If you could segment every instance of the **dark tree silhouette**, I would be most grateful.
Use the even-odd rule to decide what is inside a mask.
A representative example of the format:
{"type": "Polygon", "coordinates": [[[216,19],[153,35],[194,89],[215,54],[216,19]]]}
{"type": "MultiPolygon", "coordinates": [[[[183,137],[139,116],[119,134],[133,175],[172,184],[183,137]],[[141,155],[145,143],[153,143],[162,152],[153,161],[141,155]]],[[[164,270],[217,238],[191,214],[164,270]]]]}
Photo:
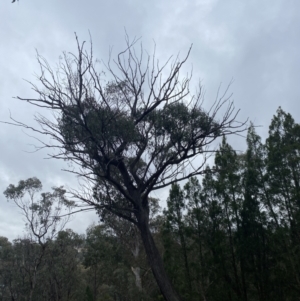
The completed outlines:
{"type": "Polygon", "coordinates": [[[42,72],[38,78],[40,86],[32,84],[32,88],[37,94],[37,98],[17,98],[36,106],[44,108],[53,112],[54,120],[41,115],[35,116],[40,128],[32,128],[20,122],[13,121],[18,125],[51,137],[53,144],[43,143],[42,147],[58,150],[52,157],[73,162],[80,167],[70,171],[87,180],[91,191],[72,192],[89,207],[78,210],[95,209],[99,212],[106,210],[133,223],[140,231],[145,250],[154,275],[164,297],[168,301],[180,300],[166,274],[162,260],[152,236],[149,225],[149,193],[175,183],[203,173],[203,167],[207,159],[215,150],[208,147],[219,137],[237,133],[244,130],[244,124],[236,121],[237,112],[226,92],[214,101],[208,111],[203,110],[203,98],[201,85],[195,95],[191,95],[189,88],[191,76],[181,77],[180,72],[190,53],[191,48],[183,60],[171,57],[165,64],[160,65],[155,55],[148,55],[142,48],[136,49],[136,39],[132,42],[126,37],[127,48],[106,64],[106,73],[97,71],[97,63],[94,59],[92,49],[86,51],[83,44],[79,43],[77,37],[78,55],[65,53],[59,64],[59,70],[54,71],[42,56],[38,55],[38,61],[42,72]]]}

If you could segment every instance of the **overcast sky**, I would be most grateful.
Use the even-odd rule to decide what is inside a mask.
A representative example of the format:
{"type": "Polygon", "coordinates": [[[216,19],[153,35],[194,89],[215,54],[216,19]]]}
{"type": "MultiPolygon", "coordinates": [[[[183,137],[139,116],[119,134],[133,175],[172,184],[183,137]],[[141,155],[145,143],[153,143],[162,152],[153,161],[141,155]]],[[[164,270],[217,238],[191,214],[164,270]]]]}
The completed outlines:
{"type": "MultiPolygon", "coordinates": [[[[265,140],[270,122],[279,105],[299,122],[300,70],[299,44],[300,40],[300,2],[296,0],[253,0],[249,1],[231,0],[118,0],[101,1],[91,0],[21,0],[13,4],[8,0],[0,0],[0,120],[9,120],[10,112],[14,118],[34,125],[33,118],[36,108],[12,98],[16,96],[25,97],[32,95],[29,85],[23,79],[35,81],[34,74],[39,71],[36,59],[36,49],[54,66],[63,51],[76,52],[75,31],[80,40],[89,40],[89,31],[93,39],[94,55],[100,59],[107,60],[110,46],[114,48],[114,55],[125,48],[124,27],[130,37],[140,37],[144,47],[151,52],[154,40],[157,46],[157,56],[162,61],[173,54],[183,57],[192,43],[193,49],[187,64],[188,69],[193,68],[194,79],[200,79],[205,88],[205,101],[208,106],[215,98],[220,82],[224,88],[234,79],[231,89],[236,109],[240,109],[239,121],[248,118],[261,127],[257,131],[265,140]]],[[[35,176],[43,182],[46,190],[55,185],[76,186],[77,180],[71,175],[63,171],[64,166],[63,162],[44,159],[47,152],[29,153],[33,148],[29,145],[36,143],[29,132],[0,123],[1,154],[0,159],[0,235],[13,239],[23,235],[24,220],[15,206],[7,202],[2,192],[11,183],[16,184],[20,180],[35,176]]],[[[74,217],[69,226],[81,233],[98,217],[91,213],[74,217]]],[[[245,150],[245,142],[237,137],[232,143],[245,150]]],[[[166,197],[166,192],[159,195],[162,199],[166,197]]]]}

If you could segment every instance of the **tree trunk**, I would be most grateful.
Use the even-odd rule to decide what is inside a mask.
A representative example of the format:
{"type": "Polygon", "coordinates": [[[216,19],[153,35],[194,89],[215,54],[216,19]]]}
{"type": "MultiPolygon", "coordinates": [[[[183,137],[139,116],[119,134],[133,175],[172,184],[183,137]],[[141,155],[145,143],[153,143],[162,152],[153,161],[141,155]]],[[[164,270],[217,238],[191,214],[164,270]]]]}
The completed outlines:
{"type": "Polygon", "coordinates": [[[137,214],[138,222],[138,227],[141,233],[141,236],[147,257],[154,276],[163,296],[166,301],[180,301],[180,298],[173,288],[164,268],[163,262],[160,254],[156,246],[149,228],[148,220],[148,216],[146,212],[140,212],[137,214]]]}
{"type": "MultiPolygon", "coordinates": [[[[134,238],[134,242],[132,246],[130,247],[132,255],[133,255],[135,263],[137,264],[140,251],[140,240],[139,231],[135,226],[133,229],[134,233],[133,238],[134,238]]],[[[140,292],[143,290],[142,286],[141,271],[140,267],[137,266],[135,267],[132,266],[131,269],[135,277],[135,282],[137,287],[140,292]]]]}
{"type": "Polygon", "coordinates": [[[135,282],[137,287],[139,291],[142,291],[142,283],[141,278],[140,267],[131,267],[131,269],[135,277],[135,282]]]}

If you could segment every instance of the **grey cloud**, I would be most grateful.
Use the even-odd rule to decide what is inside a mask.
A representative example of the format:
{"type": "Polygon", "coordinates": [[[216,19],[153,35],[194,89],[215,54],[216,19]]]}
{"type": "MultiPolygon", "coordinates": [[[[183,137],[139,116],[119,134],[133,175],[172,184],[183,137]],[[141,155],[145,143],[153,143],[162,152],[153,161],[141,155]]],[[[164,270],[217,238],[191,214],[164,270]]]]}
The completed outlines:
{"type": "MultiPolygon", "coordinates": [[[[263,127],[257,131],[266,138],[269,123],[278,106],[292,113],[295,119],[299,122],[299,85],[300,79],[299,36],[300,20],[298,16],[300,2],[291,0],[242,1],[202,0],[184,1],[180,0],[150,1],[125,0],[99,1],[62,0],[45,1],[35,0],[29,1],[21,0],[12,5],[9,1],[0,1],[0,35],[1,39],[0,56],[0,120],[8,120],[10,110],[14,117],[27,123],[34,124],[33,116],[37,109],[11,98],[15,96],[29,96],[32,92],[23,78],[35,82],[34,73],[39,72],[35,57],[35,48],[48,59],[51,65],[55,66],[62,51],[76,52],[75,31],[81,41],[89,39],[89,30],[93,38],[94,54],[97,58],[107,60],[110,46],[114,46],[114,53],[124,49],[124,27],[131,37],[142,37],[143,47],[151,52],[154,40],[157,45],[157,56],[162,62],[172,54],[180,53],[181,58],[193,42],[193,49],[185,70],[189,71],[192,66],[195,86],[199,77],[205,87],[205,105],[209,106],[215,97],[219,85],[225,88],[233,77],[234,82],[230,89],[234,94],[235,106],[241,109],[240,120],[248,118],[263,127]]],[[[43,181],[46,190],[55,185],[64,185],[75,186],[77,182],[73,176],[60,170],[65,167],[63,162],[52,160],[45,160],[46,152],[30,154],[24,151],[32,150],[29,145],[36,142],[20,129],[1,124],[0,129],[1,148],[0,169],[0,193],[10,184],[32,176],[37,176],[43,181]]],[[[22,234],[23,221],[17,210],[0,195],[0,234],[13,238],[22,234]]],[[[94,214],[77,216],[71,225],[77,231],[84,231],[88,224],[98,219],[94,214]]],[[[240,149],[245,149],[245,142],[240,137],[229,140],[240,149]]],[[[157,194],[165,198],[167,194],[166,190],[157,194]]]]}

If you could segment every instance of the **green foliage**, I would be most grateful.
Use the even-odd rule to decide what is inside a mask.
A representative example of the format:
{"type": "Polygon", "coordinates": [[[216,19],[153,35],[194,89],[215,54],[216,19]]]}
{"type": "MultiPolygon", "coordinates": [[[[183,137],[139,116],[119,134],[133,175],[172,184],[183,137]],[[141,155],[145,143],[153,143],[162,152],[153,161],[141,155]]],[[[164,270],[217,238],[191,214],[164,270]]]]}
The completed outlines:
{"type": "Polygon", "coordinates": [[[219,124],[210,117],[206,112],[199,108],[194,107],[191,109],[184,102],[176,102],[159,109],[154,110],[147,118],[150,123],[154,125],[156,138],[167,137],[175,145],[179,143],[185,146],[197,137],[204,137],[207,135],[219,135],[219,124]]]}
{"type": "MultiPolygon", "coordinates": [[[[151,217],[150,223],[154,238],[163,256],[166,269],[172,283],[185,301],[293,301],[299,299],[300,285],[300,212],[299,199],[300,187],[300,127],[291,116],[279,108],[270,125],[269,136],[264,144],[251,123],[246,139],[247,149],[245,153],[237,153],[224,138],[216,154],[213,166],[207,167],[201,180],[195,177],[190,178],[182,187],[177,184],[171,186],[167,200],[167,207],[161,216],[155,199],[150,199],[151,217]]],[[[0,300],[28,300],[34,274],[37,279],[31,300],[73,300],[100,301],[105,300],[138,301],[163,300],[147,262],[144,251],[140,249],[140,237],[134,225],[115,216],[110,211],[101,211],[102,225],[90,226],[85,237],[68,230],[62,231],[47,241],[47,248],[38,266],[37,273],[33,273],[41,249],[39,244],[27,238],[15,240],[11,243],[5,237],[0,237],[0,300]],[[141,276],[142,290],[137,284],[136,274],[141,276]]],[[[49,212],[55,198],[66,202],[64,188],[58,188],[51,193],[43,193],[37,202],[34,195],[41,190],[41,184],[36,178],[20,181],[18,186],[10,185],[5,192],[7,198],[14,201],[23,200],[26,195],[33,199],[28,209],[41,218],[36,221],[44,226],[43,212],[49,212]]],[[[178,109],[170,108],[170,114],[164,117],[155,112],[160,131],[156,139],[167,133],[175,139],[186,139],[176,131],[181,122],[182,127],[189,125],[188,112],[178,104],[178,109]]],[[[111,89],[117,94],[118,89],[112,85],[111,89]]]]}
{"type": "Polygon", "coordinates": [[[187,182],[182,190],[178,185],[171,188],[168,200],[168,209],[165,213],[165,264],[169,273],[184,297],[184,290],[181,284],[187,272],[188,267],[191,281],[190,295],[185,300],[193,300],[193,296],[201,300],[258,300],[262,301],[275,300],[296,300],[299,289],[299,255],[300,246],[299,215],[300,153],[299,126],[290,115],[279,108],[270,125],[269,136],[264,146],[253,125],[249,127],[247,138],[247,152],[238,155],[224,138],[215,157],[215,164],[212,168],[208,167],[202,181],[202,187],[196,178],[192,178],[187,182]],[[188,266],[185,263],[182,256],[184,247],[187,255],[188,266]],[[179,229],[184,233],[185,244],[180,240],[179,229]]]}
{"type": "Polygon", "coordinates": [[[94,298],[91,290],[89,286],[87,286],[86,289],[85,294],[86,292],[85,301],[94,301],[94,298]]]}
{"type": "Polygon", "coordinates": [[[74,150],[74,146],[80,146],[87,154],[91,154],[95,151],[97,147],[104,147],[108,153],[115,149],[117,144],[118,145],[126,140],[129,145],[138,141],[139,137],[138,133],[135,128],[134,122],[132,118],[121,110],[117,108],[113,109],[106,106],[102,108],[94,99],[90,98],[84,101],[79,105],[70,106],[66,108],[59,122],[59,128],[64,139],[66,148],[71,151],[74,150]]]}
{"type": "Polygon", "coordinates": [[[41,191],[42,187],[42,185],[39,179],[35,178],[30,178],[26,180],[21,180],[17,186],[12,185],[14,184],[10,184],[6,190],[5,189],[4,194],[8,200],[19,199],[23,197],[27,191],[31,197],[34,193],[41,191]]]}

